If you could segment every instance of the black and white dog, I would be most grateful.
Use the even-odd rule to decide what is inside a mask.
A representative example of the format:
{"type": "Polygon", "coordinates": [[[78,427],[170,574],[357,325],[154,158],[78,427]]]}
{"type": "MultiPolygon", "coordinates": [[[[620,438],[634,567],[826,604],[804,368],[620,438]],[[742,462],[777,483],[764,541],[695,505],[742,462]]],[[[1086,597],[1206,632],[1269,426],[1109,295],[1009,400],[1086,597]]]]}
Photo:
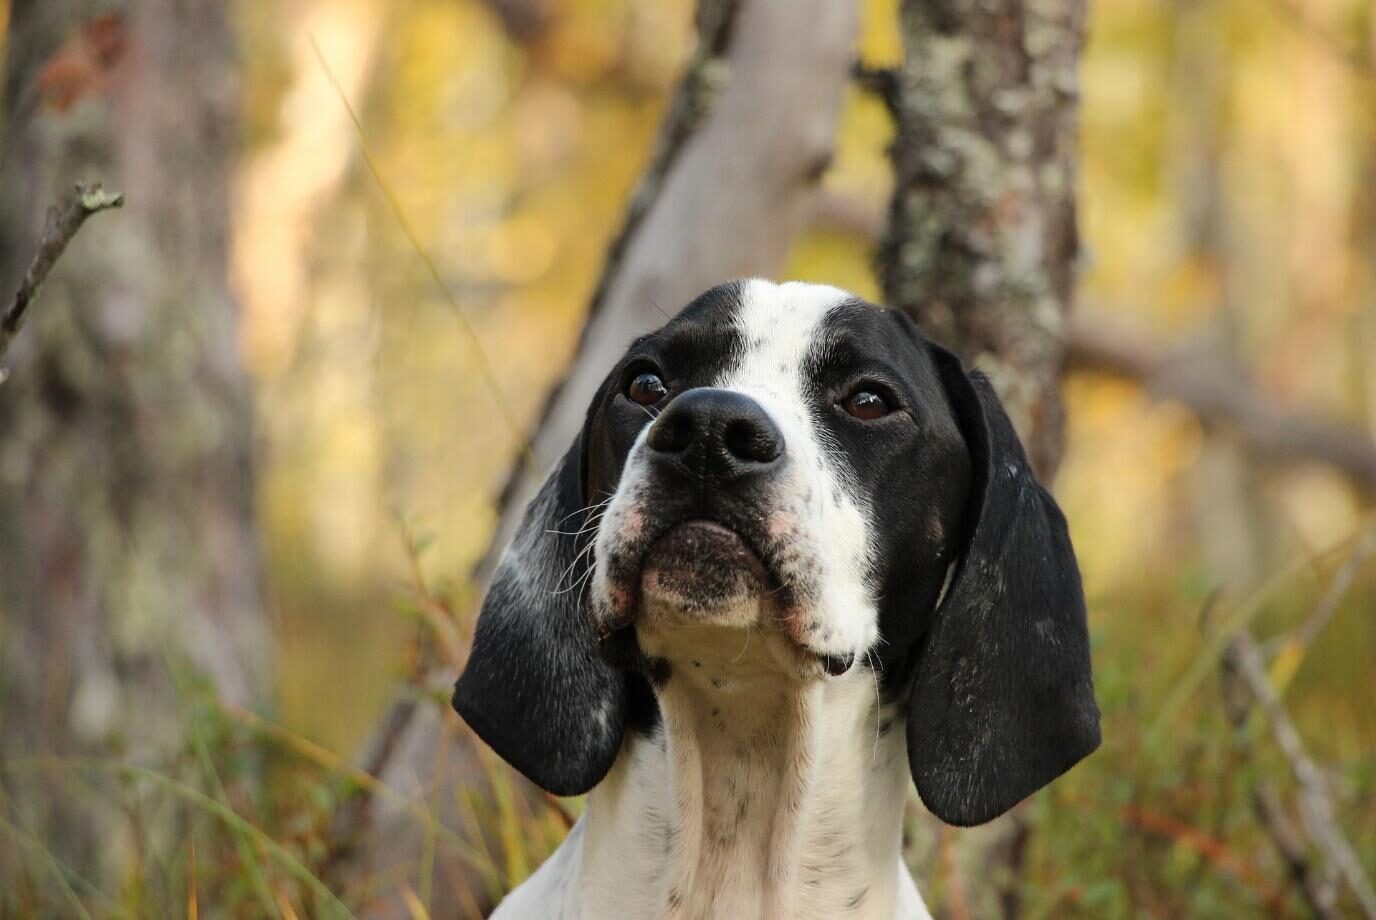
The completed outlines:
{"type": "Polygon", "coordinates": [[[502,903],[497,916],[551,918],[928,916],[900,854],[901,824],[910,775],[928,809],[950,824],[973,825],[996,817],[1088,755],[1100,742],[1082,588],[1064,517],[1031,473],[1012,427],[987,380],[923,336],[908,319],[830,287],[750,280],[707,291],[659,331],[637,340],[594,396],[580,437],[534,499],[495,576],[478,621],[471,657],[455,691],[454,705],[483,740],[532,781],[556,795],[589,793],[586,812],[555,855],[502,903]]]}

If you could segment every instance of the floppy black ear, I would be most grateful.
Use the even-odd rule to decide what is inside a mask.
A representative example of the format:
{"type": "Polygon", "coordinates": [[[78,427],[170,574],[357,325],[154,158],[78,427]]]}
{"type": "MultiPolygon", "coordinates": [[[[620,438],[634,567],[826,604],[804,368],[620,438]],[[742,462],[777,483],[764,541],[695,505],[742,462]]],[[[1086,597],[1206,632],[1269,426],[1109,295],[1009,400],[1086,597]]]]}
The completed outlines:
{"type": "Polygon", "coordinates": [[[977,372],[966,373],[957,357],[934,344],[931,350],[972,460],[972,487],[967,512],[967,544],[919,652],[908,720],[909,761],[917,789],[927,807],[945,822],[966,827],[993,819],[1070,768],[1100,744],[1099,715],[1093,694],[1085,605],[1078,568],[1062,512],[1033,476],[1015,432],[987,378],[977,372]]]}
{"type": "Polygon", "coordinates": [[[480,612],[470,658],[454,689],[453,705],[475,732],[506,761],[540,787],[561,796],[585,793],[603,779],[616,757],[626,725],[630,675],[616,670],[598,656],[591,627],[581,602],[592,553],[586,550],[595,536],[589,522],[584,482],[586,428],[527,508],[519,529],[500,561],[480,612]]]}

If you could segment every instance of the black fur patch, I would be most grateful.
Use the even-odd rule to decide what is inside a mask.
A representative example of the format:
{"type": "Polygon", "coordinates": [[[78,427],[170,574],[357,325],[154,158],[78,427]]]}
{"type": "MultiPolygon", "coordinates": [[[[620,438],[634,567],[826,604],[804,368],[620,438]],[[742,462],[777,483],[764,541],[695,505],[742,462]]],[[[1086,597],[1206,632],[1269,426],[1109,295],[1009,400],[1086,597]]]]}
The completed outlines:
{"type": "Polygon", "coordinates": [[[968,443],[977,481],[970,497],[968,543],[947,594],[918,652],[908,721],[909,758],[916,786],[926,806],[942,819],[956,825],[978,824],[998,816],[1091,753],[1100,744],[1099,715],[1093,694],[1085,605],[1077,564],[1064,518],[1052,497],[1035,481],[1011,424],[988,381],[977,373],[967,374],[956,357],[933,346],[947,391],[968,443]]]}

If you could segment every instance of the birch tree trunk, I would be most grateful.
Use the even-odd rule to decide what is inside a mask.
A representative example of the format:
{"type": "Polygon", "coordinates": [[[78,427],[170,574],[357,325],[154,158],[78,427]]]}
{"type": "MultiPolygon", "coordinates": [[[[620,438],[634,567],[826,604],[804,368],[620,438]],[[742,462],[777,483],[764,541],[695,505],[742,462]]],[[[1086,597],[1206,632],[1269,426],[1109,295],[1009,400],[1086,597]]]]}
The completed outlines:
{"type": "MultiPolygon", "coordinates": [[[[714,284],[734,277],[777,274],[793,242],[807,222],[819,182],[828,165],[857,32],[858,10],[851,0],[702,0],[698,9],[699,50],[667,115],[657,156],[631,204],[626,227],[612,248],[575,358],[566,379],[552,397],[531,440],[535,464],[518,463],[502,499],[503,514],[478,580],[483,581],[545,471],[560,457],[576,433],[597,384],[636,334],[663,324],[664,316],[714,284]]],[[[367,765],[389,787],[403,791],[405,800],[373,797],[341,823],[354,848],[346,863],[349,874],[416,873],[422,862],[422,834],[415,819],[417,803],[471,839],[476,830],[457,813],[458,795],[491,798],[490,770],[497,769],[501,786],[534,801],[534,788],[503,766],[485,765],[476,756],[474,739],[464,730],[454,730],[452,714],[427,700],[394,705],[373,742],[367,765]]],[[[473,864],[446,852],[440,841],[432,911],[441,916],[490,904],[490,890],[473,864]]],[[[377,916],[404,916],[402,901],[383,899],[373,906],[377,916]]],[[[434,678],[436,692],[446,691],[455,675],[443,672],[434,678]]]]}
{"type": "MultiPolygon", "coordinates": [[[[1058,384],[1065,356],[1065,328],[1073,296],[1078,248],[1076,216],[1078,67],[1084,36],[1086,0],[903,0],[900,17],[906,58],[886,89],[897,130],[891,154],[895,177],[888,229],[879,254],[879,267],[888,304],[909,313],[928,333],[989,374],[1017,428],[1039,478],[1050,486],[1063,449],[1063,411],[1058,384]]],[[[1031,829],[1022,808],[984,828],[962,834],[956,869],[969,880],[969,903],[957,883],[950,894],[956,914],[1014,916],[1018,911],[1019,872],[1031,829]]],[[[931,836],[953,832],[937,830],[934,820],[926,825],[931,836]]]]}
{"type": "MultiPolygon", "coordinates": [[[[273,669],[272,648],[260,596],[254,525],[249,391],[237,355],[235,307],[227,286],[227,175],[237,144],[233,46],[224,6],[217,0],[148,0],[127,6],[88,0],[14,0],[11,10],[4,81],[5,129],[0,167],[0,298],[11,297],[34,250],[47,206],[69,198],[74,181],[95,180],[128,195],[125,209],[90,222],[57,264],[8,356],[9,380],[0,386],[0,751],[6,764],[31,758],[146,757],[184,744],[186,687],[207,684],[223,699],[250,706],[265,700],[273,669]]],[[[71,774],[0,772],[0,815],[37,837],[60,859],[98,884],[120,872],[131,832],[71,774]]],[[[19,872],[19,852],[0,834],[0,890],[19,872]]]]}

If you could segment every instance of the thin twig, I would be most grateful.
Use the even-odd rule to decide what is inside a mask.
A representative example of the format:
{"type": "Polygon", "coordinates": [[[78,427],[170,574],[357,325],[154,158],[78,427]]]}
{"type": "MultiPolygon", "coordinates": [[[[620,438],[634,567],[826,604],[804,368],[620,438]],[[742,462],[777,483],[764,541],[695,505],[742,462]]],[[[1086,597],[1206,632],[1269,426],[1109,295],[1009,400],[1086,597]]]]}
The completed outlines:
{"type": "MultiPolygon", "coordinates": [[[[1267,676],[1262,653],[1248,631],[1242,630],[1229,641],[1224,660],[1227,671],[1241,681],[1261,708],[1271,727],[1272,733],[1299,786],[1299,798],[1305,826],[1315,845],[1352,890],[1365,916],[1376,919],[1376,893],[1357,856],[1336,818],[1319,769],[1308,753],[1299,734],[1267,676]]],[[[1288,862],[1294,851],[1293,842],[1285,839],[1278,824],[1267,828],[1288,862]]],[[[1320,916],[1325,915],[1321,909],[1323,902],[1311,899],[1311,905],[1320,916]]],[[[1305,887],[1306,897],[1310,897],[1311,890],[1305,887]]]]}
{"type": "Polygon", "coordinates": [[[474,327],[419,237],[400,201],[385,178],[368,142],[362,122],[312,33],[307,35],[317,61],[353,126],[365,166],[374,179],[400,228],[451,309],[451,314],[457,321],[470,346],[474,362],[500,414],[506,421],[519,446],[521,459],[534,471],[539,471],[535,456],[510,402],[499,384],[496,371],[485,351],[474,327]]]}
{"type": "MultiPolygon", "coordinates": [[[[1258,781],[1251,791],[1252,808],[1263,829],[1272,841],[1287,871],[1313,915],[1321,920],[1337,920],[1335,886],[1324,881],[1321,870],[1310,857],[1308,841],[1292,821],[1274,788],[1266,781],[1258,781]]],[[[1229,659],[1225,658],[1222,663],[1222,694],[1226,714],[1234,729],[1234,751],[1237,756],[1250,757],[1253,753],[1249,723],[1254,704],[1254,697],[1229,659]]]]}
{"type": "MultiPolygon", "coordinates": [[[[0,323],[0,361],[2,361],[25,320],[28,310],[57,261],[87,218],[104,210],[121,207],[125,202],[122,193],[105,193],[99,183],[92,184],[78,183],[71,200],[61,207],[55,206],[49,209],[46,222],[37,251],[0,323]]],[[[8,373],[0,366],[0,383],[8,373]]]]}

